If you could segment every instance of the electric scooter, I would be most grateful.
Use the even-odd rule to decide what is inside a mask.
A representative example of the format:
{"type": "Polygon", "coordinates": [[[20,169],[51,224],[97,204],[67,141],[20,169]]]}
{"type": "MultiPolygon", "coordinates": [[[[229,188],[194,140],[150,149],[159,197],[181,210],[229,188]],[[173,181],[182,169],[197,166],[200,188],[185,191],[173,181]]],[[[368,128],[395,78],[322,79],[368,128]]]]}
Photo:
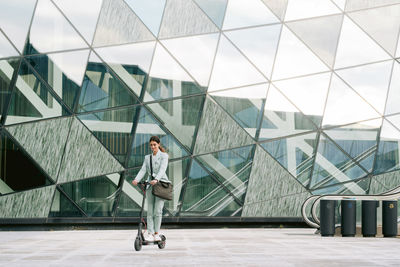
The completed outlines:
{"type": "Polygon", "coordinates": [[[141,189],[143,193],[143,197],[141,209],[140,214],[140,222],[138,228],[138,232],[136,238],[134,242],[134,248],[136,251],[140,251],[143,245],[158,245],[159,249],[164,249],[166,244],[166,238],[164,235],[160,235],[161,241],[148,241],[144,239],[144,236],[142,231],[144,224],[143,213],[146,194],[147,189],[151,186],[149,182],[141,182],[137,184],[141,189]]]}

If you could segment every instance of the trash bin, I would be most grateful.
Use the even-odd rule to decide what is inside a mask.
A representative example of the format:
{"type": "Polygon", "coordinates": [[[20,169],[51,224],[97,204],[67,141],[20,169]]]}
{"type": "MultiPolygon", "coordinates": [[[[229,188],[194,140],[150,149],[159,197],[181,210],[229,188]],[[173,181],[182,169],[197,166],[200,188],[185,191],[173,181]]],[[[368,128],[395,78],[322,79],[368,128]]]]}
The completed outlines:
{"type": "Polygon", "coordinates": [[[320,228],[321,236],[334,236],[335,232],[335,211],[336,201],[334,200],[321,200],[320,203],[320,228]]]}
{"type": "Polygon", "coordinates": [[[384,237],[396,237],[397,235],[397,201],[382,201],[382,221],[383,227],[382,225],[382,230],[384,237]]]}
{"type": "Polygon", "coordinates": [[[377,207],[379,206],[379,202],[375,200],[362,200],[362,235],[365,237],[375,237],[377,232],[377,207]]]}
{"type": "Polygon", "coordinates": [[[343,237],[354,237],[356,233],[356,201],[354,200],[342,200],[341,203],[341,233],[343,237]]]}

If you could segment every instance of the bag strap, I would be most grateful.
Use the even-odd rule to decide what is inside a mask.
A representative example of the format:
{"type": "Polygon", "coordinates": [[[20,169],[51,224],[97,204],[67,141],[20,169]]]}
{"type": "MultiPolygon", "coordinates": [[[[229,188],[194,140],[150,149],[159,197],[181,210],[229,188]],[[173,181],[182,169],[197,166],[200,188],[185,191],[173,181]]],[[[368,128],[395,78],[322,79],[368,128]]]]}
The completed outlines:
{"type": "Polygon", "coordinates": [[[153,176],[152,159],[152,153],[150,156],[150,165],[151,175],[152,181],[154,179],[153,176]]]}

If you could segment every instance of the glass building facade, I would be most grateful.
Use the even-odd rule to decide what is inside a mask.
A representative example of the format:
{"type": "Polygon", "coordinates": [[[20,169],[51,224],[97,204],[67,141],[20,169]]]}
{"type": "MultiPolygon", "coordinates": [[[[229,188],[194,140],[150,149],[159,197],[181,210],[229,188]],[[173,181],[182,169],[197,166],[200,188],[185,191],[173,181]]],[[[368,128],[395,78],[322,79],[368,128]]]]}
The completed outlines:
{"type": "Polygon", "coordinates": [[[0,3],[0,221],[42,218],[48,220],[105,218],[113,221],[138,217],[142,195],[131,183],[141,166],[145,155],[150,153],[148,141],[151,135],[158,135],[170,158],[167,174],[174,184],[174,199],[166,203],[163,216],[173,218],[277,218],[300,217],[301,203],[312,194],[379,194],[400,185],[400,0],[76,0],[5,0],[0,3]]]}

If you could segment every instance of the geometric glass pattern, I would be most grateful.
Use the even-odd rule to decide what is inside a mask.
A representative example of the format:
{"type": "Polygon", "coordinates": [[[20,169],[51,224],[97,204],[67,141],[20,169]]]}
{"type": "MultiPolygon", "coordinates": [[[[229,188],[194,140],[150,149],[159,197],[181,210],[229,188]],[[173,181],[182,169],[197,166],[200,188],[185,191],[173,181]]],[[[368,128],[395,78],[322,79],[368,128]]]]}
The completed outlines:
{"type": "Polygon", "coordinates": [[[398,177],[400,168],[400,78],[399,1],[318,0],[91,0],[80,2],[76,0],[2,0],[0,7],[0,202],[18,206],[25,197],[36,200],[27,204],[26,211],[13,217],[24,218],[45,212],[47,219],[96,220],[116,221],[138,218],[141,202],[141,191],[130,183],[139,171],[145,155],[150,154],[149,137],[158,135],[169,156],[167,174],[174,184],[173,200],[165,204],[163,214],[172,221],[202,219],[206,217],[299,216],[300,201],[312,194],[363,194],[379,191],[379,177],[387,177],[387,190],[400,186],[398,177]]]}

